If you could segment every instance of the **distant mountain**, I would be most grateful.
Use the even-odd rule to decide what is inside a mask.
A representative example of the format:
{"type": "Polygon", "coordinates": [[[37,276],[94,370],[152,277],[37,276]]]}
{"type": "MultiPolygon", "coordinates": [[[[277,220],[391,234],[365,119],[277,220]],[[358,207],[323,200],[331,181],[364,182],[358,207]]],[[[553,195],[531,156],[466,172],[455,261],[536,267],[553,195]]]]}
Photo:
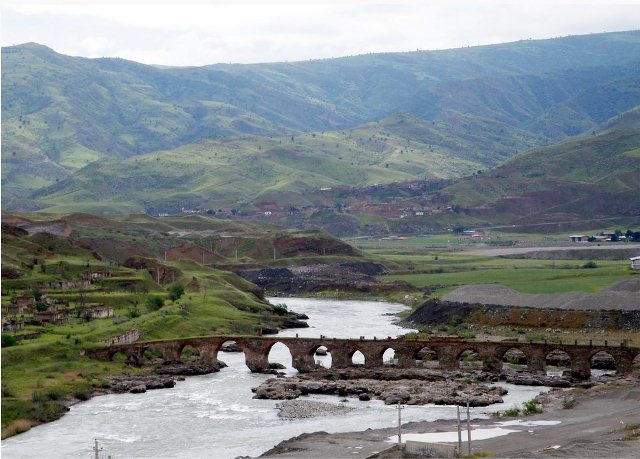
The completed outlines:
{"type": "Polygon", "coordinates": [[[640,221],[640,106],[607,123],[603,131],[569,139],[552,146],[537,148],[519,154],[493,170],[459,182],[442,190],[442,196],[460,207],[463,214],[480,222],[505,223],[523,226],[555,224],[559,222],[622,217],[640,221]]]}
{"type": "MultiPolygon", "coordinates": [[[[492,166],[526,147],[546,144],[599,127],[610,118],[640,103],[640,31],[519,42],[434,52],[387,53],[303,62],[247,65],[219,65],[183,68],[161,68],[118,59],[89,59],[60,55],[48,48],[32,43],[2,49],[2,175],[3,207],[16,207],[27,194],[64,180],[83,167],[112,158],[120,160],[160,150],[190,151],[178,148],[192,143],[223,142],[230,155],[236,153],[228,139],[245,136],[288,136],[314,132],[347,130],[403,113],[441,127],[437,130],[459,138],[448,144],[456,147],[453,153],[469,166],[492,166]]],[[[380,178],[389,182],[404,178],[396,173],[380,178]]],[[[453,163],[453,177],[465,169],[453,163]]],[[[422,170],[404,176],[425,176],[429,173],[422,170]]],[[[364,162],[378,164],[373,157],[364,162]]],[[[436,134],[426,130],[425,138],[436,134]]]]}

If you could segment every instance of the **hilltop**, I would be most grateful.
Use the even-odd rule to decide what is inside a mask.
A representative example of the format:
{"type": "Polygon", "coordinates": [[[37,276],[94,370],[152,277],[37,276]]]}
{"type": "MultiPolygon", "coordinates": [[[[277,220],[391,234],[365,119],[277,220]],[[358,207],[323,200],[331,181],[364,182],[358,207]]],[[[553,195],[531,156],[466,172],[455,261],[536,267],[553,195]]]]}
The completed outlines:
{"type": "MultiPolygon", "coordinates": [[[[42,204],[20,201],[26,195],[71,177],[79,170],[88,175],[98,165],[140,156],[140,166],[152,160],[149,152],[162,151],[158,156],[183,155],[195,164],[203,160],[197,155],[219,147],[233,165],[257,156],[254,152],[270,150],[276,161],[292,165],[294,169],[274,170],[269,186],[278,188],[287,176],[309,167],[308,153],[316,158],[327,153],[312,141],[300,146],[301,153],[281,152],[273,139],[316,133],[316,141],[325,130],[325,145],[352,129],[404,113],[415,119],[420,132],[394,132],[388,137],[419,142],[413,153],[424,152],[428,160],[409,157],[401,161],[375,157],[365,145],[355,146],[353,140],[332,142],[355,153],[310,170],[323,178],[328,167],[344,170],[344,177],[329,177],[321,183],[347,181],[358,185],[435,177],[458,177],[475,168],[490,167],[528,147],[546,144],[593,129],[640,102],[637,65],[640,60],[640,31],[528,41],[433,52],[386,53],[304,62],[176,68],[160,68],[114,58],[88,59],[61,55],[48,48],[32,43],[2,49],[3,208],[38,209],[42,204]],[[373,167],[365,178],[348,168],[373,167]],[[425,162],[450,166],[425,167],[425,162]]],[[[233,174],[215,161],[204,161],[204,170],[233,174]]],[[[140,210],[139,198],[137,203],[120,211],[140,210]]],[[[384,148],[398,149],[393,140],[384,148]]],[[[203,193],[214,184],[204,182],[203,193]]],[[[369,135],[384,136],[382,130],[369,135]]]]}

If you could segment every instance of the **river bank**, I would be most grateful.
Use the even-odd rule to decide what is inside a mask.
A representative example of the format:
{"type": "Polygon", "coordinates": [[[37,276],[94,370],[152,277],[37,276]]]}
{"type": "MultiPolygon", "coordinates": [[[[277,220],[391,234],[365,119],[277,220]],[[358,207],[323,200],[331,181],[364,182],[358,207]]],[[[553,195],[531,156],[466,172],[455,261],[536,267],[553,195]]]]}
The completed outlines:
{"type": "MultiPolygon", "coordinates": [[[[637,457],[640,450],[640,392],[639,379],[597,385],[589,389],[566,391],[558,389],[538,398],[545,403],[545,413],[515,418],[472,419],[472,454],[500,457],[603,457],[630,458],[637,457]],[[482,440],[474,440],[474,430],[489,429],[504,434],[482,440]],[[574,401],[566,405],[567,397],[574,401]]],[[[396,450],[388,450],[397,438],[397,427],[340,433],[317,432],[298,436],[281,443],[261,456],[283,458],[354,457],[372,457],[391,458],[404,457],[396,450]]],[[[456,422],[446,418],[433,421],[409,422],[402,425],[403,439],[424,439],[421,441],[436,441],[423,434],[451,432],[454,437],[451,444],[455,444],[456,422]]]]}

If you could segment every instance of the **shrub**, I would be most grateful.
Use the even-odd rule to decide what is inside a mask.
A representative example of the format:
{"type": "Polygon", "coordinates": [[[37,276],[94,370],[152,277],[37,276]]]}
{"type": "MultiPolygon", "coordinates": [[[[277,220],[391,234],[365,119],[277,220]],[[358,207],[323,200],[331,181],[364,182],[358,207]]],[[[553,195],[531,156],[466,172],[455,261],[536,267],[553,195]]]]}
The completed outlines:
{"type": "Polygon", "coordinates": [[[536,401],[532,399],[526,402],[523,402],[523,409],[522,413],[525,415],[535,414],[542,413],[543,411],[536,401]]]}
{"type": "Polygon", "coordinates": [[[2,397],[15,397],[15,393],[8,387],[6,386],[2,386],[2,397]]]}
{"type": "Polygon", "coordinates": [[[147,300],[147,306],[150,310],[155,311],[159,310],[164,304],[164,300],[162,297],[158,296],[150,296],[147,300]]]}
{"type": "Polygon", "coordinates": [[[173,301],[180,299],[183,294],[184,294],[185,290],[183,285],[179,283],[175,283],[170,286],[168,290],[169,290],[169,299],[173,301]]]}
{"type": "Polygon", "coordinates": [[[17,340],[12,335],[3,333],[1,336],[1,348],[14,346],[17,344],[17,340]]]}
{"type": "Polygon", "coordinates": [[[280,303],[281,304],[276,304],[273,308],[274,312],[279,315],[283,315],[288,313],[288,308],[286,304],[280,303]]]}
{"type": "Polygon", "coordinates": [[[514,407],[510,409],[504,411],[503,415],[509,417],[515,417],[519,416],[520,412],[520,409],[516,407],[514,407]]]}
{"type": "Polygon", "coordinates": [[[583,270],[584,269],[593,269],[598,267],[597,263],[593,261],[589,261],[582,265],[583,270]]]}

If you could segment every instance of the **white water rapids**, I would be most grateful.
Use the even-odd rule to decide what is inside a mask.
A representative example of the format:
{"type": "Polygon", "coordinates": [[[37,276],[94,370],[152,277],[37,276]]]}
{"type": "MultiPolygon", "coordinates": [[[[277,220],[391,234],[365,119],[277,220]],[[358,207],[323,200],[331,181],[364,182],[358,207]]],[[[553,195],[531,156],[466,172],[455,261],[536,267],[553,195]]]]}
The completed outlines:
{"type": "MultiPolygon", "coordinates": [[[[125,394],[100,396],[76,405],[60,420],[34,428],[27,432],[2,441],[2,458],[93,458],[92,448],[95,437],[103,450],[100,457],[123,458],[172,458],[176,457],[203,458],[232,458],[245,455],[257,456],[284,440],[303,433],[316,431],[343,432],[394,426],[397,421],[396,406],[386,406],[379,400],[362,402],[350,397],[347,404],[356,409],[346,414],[307,419],[285,420],[277,416],[276,401],[252,399],[251,389],[270,376],[250,373],[244,362],[244,353],[220,353],[218,357],[229,365],[218,373],[187,378],[171,389],[149,391],[143,394],[125,394]]],[[[269,298],[273,304],[286,303],[291,310],[309,315],[309,328],[282,331],[281,336],[317,337],[321,335],[343,338],[364,336],[368,338],[394,336],[409,331],[393,324],[394,317],[388,314],[400,312],[406,306],[385,302],[287,298],[269,298]]],[[[406,406],[403,412],[403,422],[456,418],[456,408],[451,406],[406,406]]],[[[504,404],[471,410],[474,417],[485,417],[484,413],[508,408],[530,399],[540,392],[541,388],[505,385],[509,391],[504,404]]],[[[291,356],[281,343],[272,349],[269,360],[284,363],[291,374],[291,356]]],[[[318,395],[300,398],[338,404],[342,403],[338,397],[318,395]]]]}

